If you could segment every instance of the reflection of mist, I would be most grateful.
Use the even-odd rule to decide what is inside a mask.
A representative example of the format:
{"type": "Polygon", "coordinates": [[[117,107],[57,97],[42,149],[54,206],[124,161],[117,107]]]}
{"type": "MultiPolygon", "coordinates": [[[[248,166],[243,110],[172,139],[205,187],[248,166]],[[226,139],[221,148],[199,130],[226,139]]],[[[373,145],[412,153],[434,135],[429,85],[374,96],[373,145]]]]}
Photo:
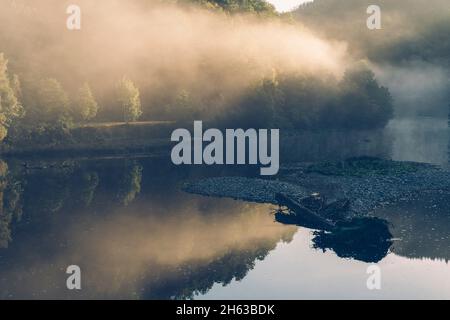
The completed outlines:
{"type": "MultiPolygon", "coordinates": [[[[63,288],[64,275],[60,271],[70,264],[79,264],[83,272],[84,289],[81,293],[82,297],[123,297],[132,298],[145,296],[155,298],[175,296],[188,297],[197,291],[205,292],[216,281],[230,282],[234,277],[241,278],[251,269],[256,259],[261,259],[281,240],[290,240],[296,229],[275,224],[267,206],[263,205],[249,205],[232,201],[198,198],[185,201],[178,198],[178,203],[169,206],[174,210],[168,212],[164,203],[153,202],[139,208],[129,209],[120,209],[104,218],[92,216],[92,214],[82,215],[75,224],[61,232],[58,236],[60,242],[70,244],[61,250],[50,249],[55,254],[45,255],[49,250],[46,246],[36,248],[25,257],[21,256],[14,264],[21,263],[22,269],[11,268],[7,273],[3,272],[1,288],[7,288],[13,294],[29,297],[34,293],[44,297],[69,297],[71,293],[63,288]],[[43,287],[48,292],[42,296],[40,292],[43,287]]],[[[0,295],[4,296],[7,292],[3,291],[0,295]]]]}

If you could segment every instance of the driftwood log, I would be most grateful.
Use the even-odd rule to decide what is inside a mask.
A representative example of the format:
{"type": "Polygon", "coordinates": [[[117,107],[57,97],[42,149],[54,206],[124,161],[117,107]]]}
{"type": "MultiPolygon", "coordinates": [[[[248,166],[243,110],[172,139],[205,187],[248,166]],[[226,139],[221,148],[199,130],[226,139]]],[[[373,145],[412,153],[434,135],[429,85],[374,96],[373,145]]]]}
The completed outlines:
{"type": "Polygon", "coordinates": [[[276,193],[275,198],[276,202],[281,206],[286,206],[290,210],[290,214],[286,214],[279,212],[276,213],[276,217],[277,221],[290,224],[299,224],[307,227],[324,230],[332,230],[335,228],[335,224],[332,221],[325,218],[293,199],[287,195],[282,193],[276,193]]]}
{"type": "Polygon", "coordinates": [[[373,217],[351,218],[349,214],[350,202],[348,199],[340,199],[327,204],[324,198],[318,194],[314,194],[308,197],[303,198],[298,201],[287,195],[282,193],[275,194],[276,202],[281,206],[286,206],[289,210],[288,215],[281,210],[277,212],[275,217],[278,222],[297,225],[309,228],[315,229],[313,241],[315,248],[328,249],[335,251],[338,256],[348,258],[354,258],[361,261],[370,262],[377,262],[386,256],[392,243],[392,236],[388,228],[388,224],[385,220],[373,217]]]}

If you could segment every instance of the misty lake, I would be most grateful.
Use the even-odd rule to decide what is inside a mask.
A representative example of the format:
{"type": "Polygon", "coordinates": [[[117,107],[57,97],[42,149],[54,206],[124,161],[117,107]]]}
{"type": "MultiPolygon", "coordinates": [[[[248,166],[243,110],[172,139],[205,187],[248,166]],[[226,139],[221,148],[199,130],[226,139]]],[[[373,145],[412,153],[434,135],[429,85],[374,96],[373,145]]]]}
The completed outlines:
{"type": "MultiPolygon", "coordinates": [[[[258,168],[174,167],[165,153],[138,157],[119,158],[109,157],[70,159],[11,158],[1,161],[0,264],[0,299],[47,299],[51,298],[74,299],[184,299],[281,299],[450,298],[450,201],[445,194],[428,194],[412,202],[401,203],[376,211],[374,215],[387,220],[394,239],[386,255],[378,263],[382,277],[382,290],[368,290],[366,284],[368,263],[354,258],[343,258],[337,248],[324,250],[315,246],[313,230],[274,222],[275,206],[192,195],[180,190],[184,182],[206,177],[232,175],[256,176],[258,168]],[[66,268],[70,265],[81,266],[82,289],[71,291],[66,288],[66,268]]],[[[308,134],[289,136],[282,144],[281,164],[291,161],[311,161],[356,155],[372,155],[399,160],[418,161],[447,166],[449,140],[447,119],[420,118],[411,120],[393,120],[383,132],[354,134],[351,139],[342,135],[308,134]]]]}

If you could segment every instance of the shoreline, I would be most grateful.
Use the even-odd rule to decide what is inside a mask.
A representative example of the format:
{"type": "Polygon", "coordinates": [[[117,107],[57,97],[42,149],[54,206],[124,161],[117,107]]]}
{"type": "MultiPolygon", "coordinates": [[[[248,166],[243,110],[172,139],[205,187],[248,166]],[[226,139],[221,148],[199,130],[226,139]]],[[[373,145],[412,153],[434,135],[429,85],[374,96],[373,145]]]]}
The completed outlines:
{"type": "MultiPolygon", "coordinates": [[[[326,174],[312,170],[317,165],[299,164],[292,164],[287,167],[282,167],[276,180],[267,179],[236,177],[225,177],[209,178],[187,183],[183,188],[185,192],[207,196],[220,197],[225,197],[253,202],[277,204],[274,194],[282,192],[298,200],[313,193],[319,193],[327,199],[349,199],[351,203],[350,208],[351,216],[370,216],[375,209],[388,206],[397,202],[417,199],[421,192],[431,192],[450,193],[450,171],[441,167],[421,163],[392,161],[379,159],[380,164],[386,167],[386,172],[382,173],[365,168],[358,174],[343,174],[338,172],[326,174]]],[[[373,161],[374,158],[367,158],[367,161],[373,161]]],[[[323,162],[318,165],[326,164],[323,162]]]]}

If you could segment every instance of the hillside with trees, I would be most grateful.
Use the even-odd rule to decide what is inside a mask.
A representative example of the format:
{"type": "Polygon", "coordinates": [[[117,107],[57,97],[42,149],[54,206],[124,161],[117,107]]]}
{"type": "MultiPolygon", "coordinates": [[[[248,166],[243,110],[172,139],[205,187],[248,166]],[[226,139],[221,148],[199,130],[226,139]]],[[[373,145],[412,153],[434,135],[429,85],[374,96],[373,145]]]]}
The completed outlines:
{"type": "MultiPolygon", "coordinates": [[[[123,7],[120,1],[101,1],[95,5],[80,1],[86,23],[79,32],[68,31],[61,23],[65,10],[64,4],[54,0],[45,0],[36,8],[31,0],[21,0],[22,5],[36,14],[26,15],[16,7],[7,7],[0,15],[0,52],[4,52],[0,77],[2,113],[0,138],[5,152],[26,148],[50,148],[81,144],[82,131],[96,134],[89,140],[98,145],[107,145],[106,136],[119,136],[122,129],[113,132],[114,124],[130,126],[134,123],[161,121],[189,122],[199,118],[213,126],[272,127],[300,130],[347,130],[384,127],[393,113],[392,99],[387,88],[381,86],[367,64],[362,63],[356,54],[348,60],[342,47],[317,36],[276,13],[273,6],[262,0],[181,0],[168,2],[133,0],[134,6],[123,7]],[[12,20],[23,18],[23,26],[12,29],[12,20]],[[166,25],[165,33],[161,33],[161,25],[166,25]],[[116,16],[118,20],[111,20],[108,16],[116,16]],[[130,28],[122,27],[131,21],[130,28]]],[[[133,141],[135,133],[132,129],[125,137],[133,141]]]]}
{"type": "Polygon", "coordinates": [[[448,35],[450,31],[450,7],[447,0],[432,0],[428,1],[416,0],[380,0],[375,3],[369,0],[316,0],[301,6],[291,14],[294,18],[312,29],[320,35],[331,38],[348,42],[352,52],[362,57],[366,56],[375,61],[386,61],[396,63],[417,59],[442,63],[450,66],[448,53],[450,44],[448,35]],[[370,30],[366,27],[367,9],[372,4],[378,5],[381,11],[382,30],[370,30]]]}

